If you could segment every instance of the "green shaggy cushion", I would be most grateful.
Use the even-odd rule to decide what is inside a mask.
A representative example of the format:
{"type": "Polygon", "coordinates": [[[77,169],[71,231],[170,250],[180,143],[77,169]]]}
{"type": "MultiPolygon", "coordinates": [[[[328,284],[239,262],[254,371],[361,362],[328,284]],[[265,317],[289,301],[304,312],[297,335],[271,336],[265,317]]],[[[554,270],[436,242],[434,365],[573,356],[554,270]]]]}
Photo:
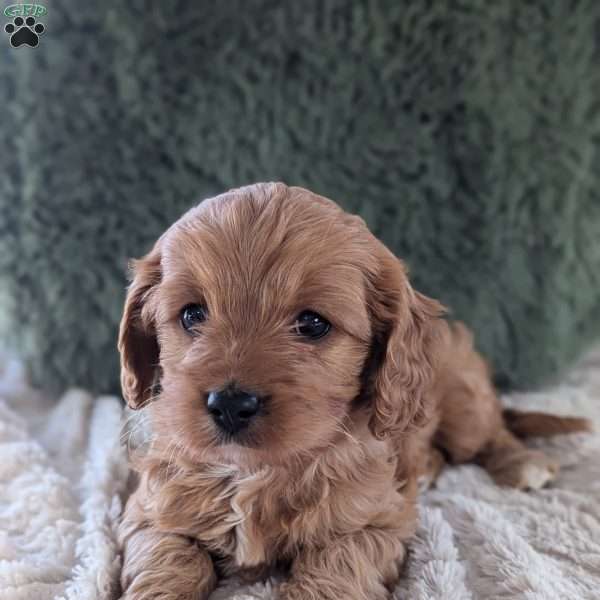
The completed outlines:
{"type": "Polygon", "coordinates": [[[6,39],[0,63],[2,174],[0,182],[0,329],[5,340],[19,346],[39,384],[53,390],[77,383],[104,392],[118,389],[116,333],[124,295],[126,259],[143,254],[163,229],[193,203],[228,188],[259,180],[279,180],[310,188],[363,215],[377,235],[408,261],[417,287],[452,307],[453,312],[476,330],[478,342],[504,383],[528,387],[544,382],[600,333],[600,103],[599,3],[508,0],[504,2],[384,0],[378,2],[234,0],[219,3],[150,1],[85,3],[57,0],[49,4],[39,47],[10,48],[6,39]]]}

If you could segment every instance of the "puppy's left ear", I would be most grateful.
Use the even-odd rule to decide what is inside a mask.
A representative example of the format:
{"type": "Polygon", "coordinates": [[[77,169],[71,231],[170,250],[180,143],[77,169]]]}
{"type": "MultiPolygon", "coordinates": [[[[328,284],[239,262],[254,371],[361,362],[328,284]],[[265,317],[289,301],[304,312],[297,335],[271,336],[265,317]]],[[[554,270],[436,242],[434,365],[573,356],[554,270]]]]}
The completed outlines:
{"type": "Polygon", "coordinates": [[[437,321],[446,311],[440,303],[417,292],[410,286],[404,264],[381,244],[378,273],[370,281],[370,305],[372,312],[375,348],[374,356],[375,363],[372,384],[372,413],[369,426],[373,434],[380,439],[393,432],[401,432],[421,425],[428,419],[427,392],[434,376],[434,368],[437,321]]]}

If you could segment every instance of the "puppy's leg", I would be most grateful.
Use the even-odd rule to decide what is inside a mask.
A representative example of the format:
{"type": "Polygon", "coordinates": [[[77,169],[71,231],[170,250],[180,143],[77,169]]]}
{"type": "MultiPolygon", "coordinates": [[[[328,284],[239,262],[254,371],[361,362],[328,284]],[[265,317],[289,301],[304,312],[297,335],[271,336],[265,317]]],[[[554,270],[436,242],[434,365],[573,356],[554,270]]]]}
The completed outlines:
{"type": "MultiPolygon", "coordinates": [[[[461,393],[454,396],[450,411],[444,417],[436,438],[437,443],[446,450],[453,463],[476,462],[485,468],[498,485],[514,487],[518,489],[539,489],[554,479],[558,471],[558,464],[542,453],[528,448],[506,428],[499,410],[492,410],[497,401],[491,393],[479,395],[470,393],[463,389],[461,393]]],[[[452,401],[446,398],[447,406],[452,401]]]]}
{"type": "Polygon", "coordinates": [[[493,439],[482,452],[478,458],[478,462],[482,465],[499,485],[508,486],[520,489],[540,489],[555,478],[559,468],[558,463],[539,451],[529,449],[509,431],[503,427],[497,433],[493,439]]]}
{"type": "Polygon", "coordinates": [[[444,456],[437,448],[431,447],[428,451],[424,471],[419,475],[418,482],[419,491],[424,492],[433,486],[444,467],[446,463],[444,456]]]}
{"type": "Polygon", "coordinates": [[[445,397],[445,412],[436,436],[436,443],[446,451],[453,463],[476,462],[482,465],[499,485],[514,487],[518,489],[539,489],[554,479],[558,471],[558,464],[539,451],[529,449],[506,428],[502,418],[499,402],[491,389],[486,386],[476,386],[472,389],[465,386],[460,388],[459,392],[445,397]]]}
{"type": "Polygon", "coordinates": [[[494,438],[498,431],[504,429],[499,402],[493,390],[482,373],[481,386],[472,381],[468,383],[458,380],[452,382],[452,386],[445,390],[441,404],[441,419],[434,438],[434,444],[445,451],[451,463],[458,464],[473,461],[494,438]]]}
{"type": "Polygon", "coordinates": [[[163,533],[155,530],[148,524],[131,522],[126,519],[121,527],[120,536],[123,555],[123,565],[121,582],[124,600],[206,600],[216,585],[216,574],[209,554],[190,539],[176,534],[163,533]]]}
{"type": "Polygon", "coordinates": [[[390,597],[390,589],[398,579],[401,566],[405,556],[405,549],[401,540],[407,533],[392,529],[367,528],[363,530],[334,539],[326,547],[306,547],[293,562],[290,581],[280,587],[280,599],[286,600],[384,600],[390,597]]]}
{"type": "Polygon", "coordinates": [[[498,484],[524,489],[537,489],[554,479],[559,466],[542,453],[528,448],[507,429],[499,400],[493,387],[486,364],[473,347],[471,335],[463,324],[455,323],[447,332],[449,342],[437,384],[436,393],[440,399],[439,407],[441,416],[434,443],[445,450],[453,463],[475,461],[482,465],[498,484]]]}

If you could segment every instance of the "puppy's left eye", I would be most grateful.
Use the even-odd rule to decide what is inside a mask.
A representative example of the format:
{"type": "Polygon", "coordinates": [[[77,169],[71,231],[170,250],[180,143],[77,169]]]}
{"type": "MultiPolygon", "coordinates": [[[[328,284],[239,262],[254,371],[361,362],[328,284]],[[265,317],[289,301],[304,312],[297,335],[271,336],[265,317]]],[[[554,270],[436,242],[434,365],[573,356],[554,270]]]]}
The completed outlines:
{"type": "Polygon", "coordinates": [[[298,315],[294,325],[294,329],[297,334],[303,337],[314,340],[324,337],[329,332],[331,325],[326,319],[317,313],[312,311],[304,311],[298,315]]]}

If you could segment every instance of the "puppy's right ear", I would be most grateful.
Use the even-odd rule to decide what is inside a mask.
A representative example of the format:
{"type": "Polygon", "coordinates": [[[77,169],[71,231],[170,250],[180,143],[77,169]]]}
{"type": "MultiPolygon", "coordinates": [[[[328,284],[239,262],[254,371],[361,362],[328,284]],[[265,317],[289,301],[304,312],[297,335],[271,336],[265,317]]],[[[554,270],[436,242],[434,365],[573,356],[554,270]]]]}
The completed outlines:
{"type": "Polygon", "coordinates": [[[160,249],[157,244],[150,253],[141,259],[132,262],[133,279],[127,293],[123,315],[120,325],[118,348],[121,358],[121,383],[123,396],[130,407],[134,409],[140,408],[151,396],[159,360],[159,348],[155,328],[152,308],[149,303],[156,285],[161,281],[160,249]]]}

